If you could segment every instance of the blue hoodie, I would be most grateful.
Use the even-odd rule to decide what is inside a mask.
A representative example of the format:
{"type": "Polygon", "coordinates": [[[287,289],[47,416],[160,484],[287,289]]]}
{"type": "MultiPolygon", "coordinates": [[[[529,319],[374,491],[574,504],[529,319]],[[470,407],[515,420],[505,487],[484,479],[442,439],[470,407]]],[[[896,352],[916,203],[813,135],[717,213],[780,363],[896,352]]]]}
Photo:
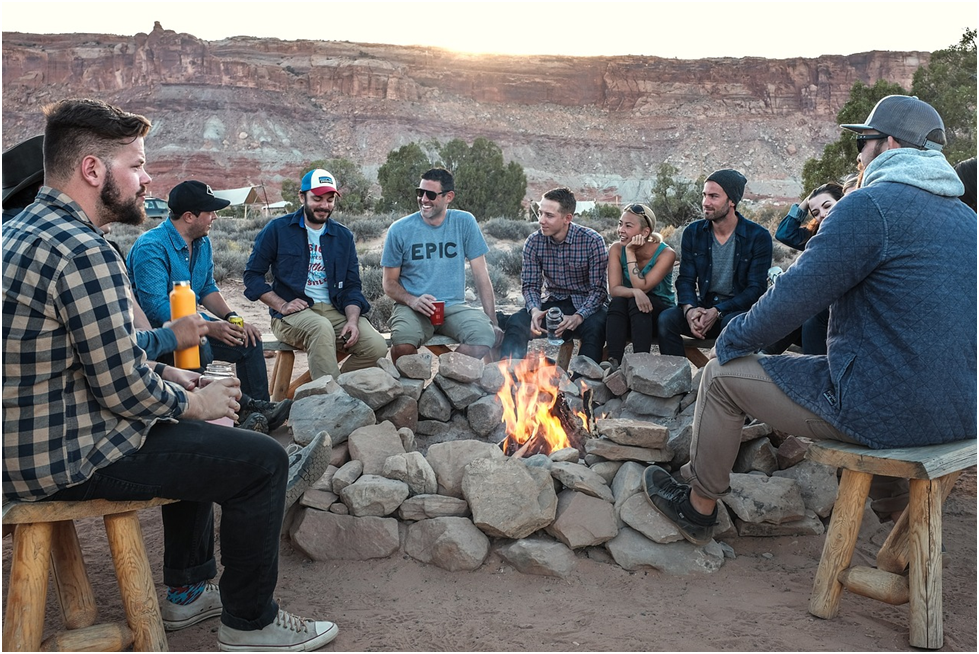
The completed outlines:
{"type": "Polygon", "coordinates": [[[963,185],[941,153],[902,148],[883,152],[866,168],[863,187],[842,199],[796,261],[746,314],[735,317],[715,341],[720,364],[756,351],[788,334],[810,316],[830,307],[827,356],[765,356],[760,362],[772,379],[793,401],[819,415],[851,438],[875,448],[919,446],[976,437],[977,356],[977,230],[974,212],[958,200],[963,185]]]}

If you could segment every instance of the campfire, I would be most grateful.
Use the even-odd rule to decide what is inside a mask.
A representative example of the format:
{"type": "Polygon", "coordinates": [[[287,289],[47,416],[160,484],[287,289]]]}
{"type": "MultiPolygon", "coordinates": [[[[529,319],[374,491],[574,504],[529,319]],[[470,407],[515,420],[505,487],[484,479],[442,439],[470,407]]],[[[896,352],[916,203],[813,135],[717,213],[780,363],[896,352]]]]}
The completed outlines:
{"type": "Polygon", "coordinates": [[[503,408],[503,421],[506,425],[507,437],[500,444],[505,454],[515,457],[525,457],[540,453],[547,454],[562,449],[573,447],[584,455],[584,442],[589,436],[588,397],[590,393],[584,388],[585,412],[573,412],[559,386],[563,372],[538,352],[514,363],[512,370],[508,361],[500,362],[500,368],[503,373],[504,383],[497,395],[503,408]]]}

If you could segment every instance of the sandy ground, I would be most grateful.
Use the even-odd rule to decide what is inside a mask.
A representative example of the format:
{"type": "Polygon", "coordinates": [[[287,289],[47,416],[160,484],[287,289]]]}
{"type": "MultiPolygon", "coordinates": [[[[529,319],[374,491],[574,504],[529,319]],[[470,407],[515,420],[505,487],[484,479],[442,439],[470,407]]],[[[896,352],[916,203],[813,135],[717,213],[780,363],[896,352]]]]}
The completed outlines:
{"type": "MultiPolygon", "coordinates": [[[[580,555],[576,571],[566,580],[520,574],[493,553],[477,572],[451,573],[398,554],[385,560],[313,562],[296,551],[286,539],[281,544],[277,595],[282,606],[301,615],[336,621],[341,633],[325,651],[638,651],[644,650],[875,651],[908,650],[908,605],[896,607],[844,592],[838,617],[825,621],[807,614],[808,598],[825,537],[739,538],[728,540],[738,556],[711,575],[670,576],[652,570],[631,572],[580,555]]],[[[945,504],[944,539],[949,555],[943,578],[945,651],[977,651],[977,588],[976,473],[973,467],[962,476],[945,504]]],[[[84,521],[78,528],[100,606],[100,619],[122,620],[122,609],[100,522],[84,521]]],[[[169,635],[172,651],[216,651],[217,619],[169,635]]],[[[162,597],[162,529],[158,510],[141,514],[151,565],[162,597]]],[[[245,302],[228,287],[230,305],[268,332],[268,313],[245,311],[245,302]]],[[[866,561],[877,551],[868,538],[875,530],[866,526],[857,551],[866,561]]],[[[49,591],[46,632],[60,627],[59,612],[49,591]]],[[[11,538],[3,539],[3,582],[9,575],[11,538]]],[[[287,440],[287,427],[275,435],[287,440]]],[[[305,361],[297,356],[297,374],[305,361]]]]}

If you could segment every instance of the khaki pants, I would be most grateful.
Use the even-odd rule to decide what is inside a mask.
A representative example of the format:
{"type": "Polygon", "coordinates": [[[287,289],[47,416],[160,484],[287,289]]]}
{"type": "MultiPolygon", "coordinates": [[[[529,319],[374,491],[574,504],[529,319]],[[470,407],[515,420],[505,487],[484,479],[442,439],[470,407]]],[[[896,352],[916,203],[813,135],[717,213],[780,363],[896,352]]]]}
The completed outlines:
{"type": "MultiPolygon", "coordinates": [[[[272,320],[272,332],[279,340],[307,352],[311,376],[314,380],[328,374],[336,379],[341,373],[337,360],[337,351],[343,347],[343,342],[338,340],[337,336],[347,322],[346,316],[331,305],[323,303],[316,303],[307,309],[272,320]]],[[[387,349],[385,340],[362,315],[357,323],[360,333],[358,342],[352,347],[350,357],[343,363],[343,371],[350,372],[375,366],[378,359],[386,357],[387,349]]]]}
{"type": "MultiPolygon", "coordinates": [[[[795,403],[770,378],[760,364],[761,355],[752,355],[733,360],[722,366],[712,359],[705,368],[697,397],[689,462],[680,469],[683,477],[702,496],[716,500],[730,491],[730,475],[740,447],[745,414],[762,421],[779,431],[797,436],[857,443],[819,416],[795,403]]],[[[893,478],[875,477],[871,490],[875,511],[886,513],[902,510],[907,503],[907,481],[893,478]]]]}

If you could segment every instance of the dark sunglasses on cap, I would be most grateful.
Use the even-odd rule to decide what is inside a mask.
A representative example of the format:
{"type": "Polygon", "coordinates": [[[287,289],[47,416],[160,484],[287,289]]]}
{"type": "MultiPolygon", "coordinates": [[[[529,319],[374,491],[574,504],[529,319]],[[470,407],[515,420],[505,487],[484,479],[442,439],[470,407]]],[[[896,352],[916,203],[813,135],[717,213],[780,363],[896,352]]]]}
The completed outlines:
{"type": "Polygon", "coordinates": [[[420,188],[416,188],[416,198],[420,199],[423,195],[430,201],[434,201],[438,196],[447,194],[451,189],[440,192],[437,192],[420,188]]]}
{"type": "Polygon", "coordinates": [[[858,152],[861,152],[868,141],[876,140],[880,140],[888,138],[888,135],[884,134],[869,134],[865,135],[856,135],[856,144],[858,152]]]}

